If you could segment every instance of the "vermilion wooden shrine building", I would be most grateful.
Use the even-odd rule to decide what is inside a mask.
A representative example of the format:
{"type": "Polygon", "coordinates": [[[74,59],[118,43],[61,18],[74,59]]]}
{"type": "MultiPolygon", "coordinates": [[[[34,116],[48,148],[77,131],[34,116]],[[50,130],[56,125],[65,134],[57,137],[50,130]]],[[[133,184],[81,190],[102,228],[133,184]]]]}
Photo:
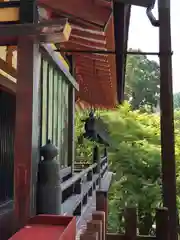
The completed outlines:
{"type": "MultiPolygon", "coordinates": [[[[65,0],[28,0],[10,1],[0,0],[0,7],[0,165],[0,240],[6,240],[21,228],[27,224],[30,218],[35,216],[39,213],[46,214],[56,214],[57,216],[76,215],[76,226],[79,231],[89,219],[94,209],[104,212],[107,220],[107,193],[112,175],[108,170],[107,155],[106,148],[103,155],[99,156],[98,148],[94,148],[93,163],[84,169],[74,165],[74,119],[75,105],[84,108],[114,108],[123,101],[126,55],[131,4],[142,6],[147,12],[147,16],[154,27],[160,27],[160,50],[158,54],[160,58],[161,76],[161,98],[162,166],[163,194],[164,205],[169,211],[169,221],[165,210],[160,211],[161,220],[157,224],[157,235],[154,239],[176,239],[177,231],[175,168],[173,122],[172,93],[171,64],[170,11],[169,1],[159,0],[159,20],[155,19],[151,12],[155,1],[151,0],[65,0]],[[165,230],[162,235],[162,223],[167,224],[170,238],[165,230]],[[47,145],[48,141],[51,148],[50,153],[47,145]],[[56,149],[51,146],[55,146],[59,149],[57,154],[56,149]]],[[[107,239],[132,239],[136,238],[136,225],[132,225],[131,220],[125,236],[115,235],[106,235],[107,239]]],[[[36,219],[28,224],[32,225],[36,223],[42,224],[50,220],[50,224],[57,224],[54,216],[36,219]]],[[[74,231],[70,231],[62,238],[56,239],[73,239],[74,231]]],[[[28,234],[23,235],[21,231],[21,237],[16,236],[11,239],[30,239],[28,234]]],[[[47,239],[48,234],[47,229],[43,229],[47,239]]],[[[70,229],[74,229],[74,219],[70,229]]],[[[37,234],[30,236],[37,239],[37,234]]],[[[68,218],[64,217],[67,226],[68,218]]],[[[105,235],[105,230],[100,229],[105,235]]],[[[56,232],[55,228],[52,233],[56,232]]]]}

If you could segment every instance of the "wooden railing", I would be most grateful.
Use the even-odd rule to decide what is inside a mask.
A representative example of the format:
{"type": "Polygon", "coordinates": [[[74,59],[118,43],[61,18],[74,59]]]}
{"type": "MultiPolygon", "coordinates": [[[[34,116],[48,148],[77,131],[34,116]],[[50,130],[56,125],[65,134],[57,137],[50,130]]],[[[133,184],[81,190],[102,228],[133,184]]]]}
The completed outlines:
{"type": "Polygon", "coordinates": [[[137,233],[137,222],[136,209],[132,208],[127,208],[126,207],[124,216],[125,220],[125,233],[123,234],[116,234],[106,233],[105,227],[105,217],[103,212],[96,212],[92,215],[92,219],[91,221],[87,223],[87,228],[82,233],[80,237],[80,240],[131,240],[137,240],[135,239],[144,240],[169,240],[168,218],[168,212],[166,208],[157,209],[156,212],[156,236],[139,236],[137,233]]]}
{"type": "Polygon", "coordinates": [[[85,224],[87,215],[92,214],[93,207],[96,207],[96,194],[104,188],[104,183],[110,182],[109,174],[108,169],[108,161],[107,154],[103,154],[103,156],[100,156],[98,147],[95,147],[93,151],[92,158],[92,165],[84,165],[84,163],[78,164],[72,172],[72,167],[69,167],[59,170],[59,166],[56,160],[45,161],[40,163],[39,170],[38,195],[37,199],[38,205],[37,203],[38,214],[47,214],[68,215],[72,215],[76,216],[77,220],[77,229],[80,229],[82,224],[85,224]]]}
{"type": "Polygon", "coordinates": [[[107,155],[105,156],[100,157],[98,152],[98,148],[96,147],[95,146],[93,157],[93,164],[91,165],[89,164],[79,163],[75,165],[74,174],[70,178],[66,180],[61,183],[62,198],[61,213],[64,214],[70,215],[81,216],[81,213],[84,207],[85,208],[88,204],[88,202],[92,199],[93,195],[93,194],[100,186],[100,184],[108,168],[108,162],[107,155]]]}
{"type": "Polygon", "coordinates": [[[147,240],[156,239],[161,240],[165,240],[169,239],[169,231],[168,224],[169,226],[168,219],[168,210],[165,208],[160,208],[156,209],[156,231],[155,236],[142,236],[138,235],[138,227],[137,214],[137,210],[134,208],[126,208],[124,212],[125,226],[125,234],[107,234],[107,240],[117,240],[115,239],[122,240],[127,239],[136,240],[134,239],[147,240]]]}

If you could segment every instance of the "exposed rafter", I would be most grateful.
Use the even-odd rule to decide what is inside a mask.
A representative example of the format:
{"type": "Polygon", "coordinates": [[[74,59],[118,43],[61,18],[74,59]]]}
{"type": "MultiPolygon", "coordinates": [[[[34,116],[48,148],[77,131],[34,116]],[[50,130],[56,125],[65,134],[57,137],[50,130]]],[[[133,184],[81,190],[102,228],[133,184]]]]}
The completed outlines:
{"type": "Polygon", "coordinates": [[[77,62],[78,65],[80,65],[88,67],[94,69],[100,68],[107,69],[108,69],[109,71],[110,67],[109,63],[105,63],[94,61],[95,62],[91,61],[86,61],[85,63],[82,59],[78,59],[77,62]]]}
{"type": "Polygon", "coordinates": [[[95,36],[99,36],[104,37],[105,35],[103,31],[95,30],[88,27],[84,28],[86,27],[82,27],[74,24],[71,24],[73,31],[78,31],[83,33],[87,33],[92,35],[95,36]]]}
{"type": "Polygon", "coordinates": [[[98,63],[108,63],[107,57],[106,56],[102,57],[104,56],[92,55],[90,55],[86,54],[88,55],[85,54],[81,55],[83,54],[74,53],[74,55],[80,58],[81,59],[83,60],[81,61],[91,60],[95,60],[97,64],[98,63]]]}
{"type": "Polygon", "coordinates": [[[90,44],[94,44],[92,43],[102,46],[104,46],[106,43],[105,38],[104,40],[100,40],[94,37],[93,38],[89,36],[84,36],[78,35],[73,33],[72,35],[71,33],[71,37],[72,41],[73,39],[82,41],[87,43],[88,41],[90,44]]]}
{"type": "Polygon", "coordinates": [[[92,43],[87,42],[89,41],[84,41],[80,40],[82,41],[74,40],[74,39],[69,42],[61,44],[63,45],[61,46],[65,46],[65,49],[74,49],[74,50],[79,48],[79,50],[82,49],[95,49],[104,51],[108,50],[104,47],[106,46],[99,45],[101,46],[97,46],[97,44],[92,45],[92,43]]]}
{"type": "Polygon", "coordinates": [[[9,75],[16,79],[17,77],[17,70],[8,64],[7,62],[0,58],[0,69],[9,75]]]}
{"type": "Polygon", "coordinates": [[[50,1],[48,0],[38,0],[38,3],[48,8],[48,7],[52,9],[53,11],[58,13],[63,12],[71,15],[76,18],[79,18],[83,20],[92,22],[99,25],[103,27],[104,25],[108,20],[112,10],[109,8],[105,6],[98,6],[100,5],[94,3],[94,1],[90,0],[86,0],[86,2],[83,0],[59,1],[53,0],[50,1]]]}

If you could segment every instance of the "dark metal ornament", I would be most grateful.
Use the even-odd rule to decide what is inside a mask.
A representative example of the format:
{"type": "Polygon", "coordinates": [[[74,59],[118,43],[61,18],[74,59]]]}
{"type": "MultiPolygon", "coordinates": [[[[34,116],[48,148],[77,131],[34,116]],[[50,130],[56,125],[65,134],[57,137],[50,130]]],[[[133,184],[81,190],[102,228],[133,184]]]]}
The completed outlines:
{"type": "Polygon", "coordinates": [[[82,142],[81,143],[81,144],[83,143],[82,139],[83,137],[86,138],[91,141],[108,146],[110,145],[110,140],[109,133],[107,129],[107,126],[101,118],[97,117],[94,116],[94,112],[92,109],[90,113],[89,112],[89,117],[81,121],[84,122],[86,122],[85,123],[84,127],[85,131],[78,139],[78,143],[82,142]]]}

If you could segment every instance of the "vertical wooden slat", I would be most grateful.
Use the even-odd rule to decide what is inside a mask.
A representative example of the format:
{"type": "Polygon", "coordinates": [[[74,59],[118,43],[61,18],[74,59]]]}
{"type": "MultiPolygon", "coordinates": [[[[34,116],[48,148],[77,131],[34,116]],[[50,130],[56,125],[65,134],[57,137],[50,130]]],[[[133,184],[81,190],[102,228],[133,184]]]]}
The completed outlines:
{"type": "Polygon", "coordinates": [[[55,90],[54,87],[54,83],[55,77],[54,79],[55,70],[52,65],[52,91],[51,89],[52,93],[52,143],[55,144],[54,139],[55,141],[54,134],[55,136],[54,121],[55,112],[54,109],[55,111],[54,106],[55,93],[54,90],[55,90]]]}
{"type": "MultiPolygon", "coordinates": [[[[68,166],[72,166],[72,173],[74,169],[75,153],[75,140],[74,142],[75,134],[75,124],[74,120],[75,116],[75,88],[74,90],[73,86],[69,85],[69,89],[68,98],[69,96],[68,103],[68,118],[69,116],[68,123],[68,147],[69,145],[68,154],[68,166]]],[[[71,55],[69,55],[68,58],[70,66],[70,71],[73,77],[75,77],[75,56],[71,55]]]]}
{"type": "Polygon", "coordinates": [[[169,240],[171,239],[169,235],[169,224],[168,213],[168,209],[166,208],[160,208],[162,209],[157,209],[156,212],[156,239],[159,240],[169,240]]]}
{"type": "Polygon", "coordinates": [[[159,30],[160,44],[159,46],[160,50],[160,95],[161,117],[161,140],[162,166],[162,178],[163,200],[164,206],[168,208],[169,213],[170,227],[170,239],[174,240],[177,239],[177,235],[176,231],[177,225],[177,218],[176,195],[176,166],[175,161],[174,126],[173,98],[172,81],[172,69],[171,46],[171,39],[170,6],[170,0],[159,0],[159,16],[160,26],[159,30]]]}
{"type": "Polygon", "coordinates": [[[68,143],[69,147],[68,156],[68,165],[71,166],[72,166],[72,172],[74,168],[75,148],[74,136],[75,134],[74,122],[75,112],[75,89],[71,86],[69,86],[69,96],[68,113],[69,117],[68,126],[68,143]]]}
{"type": "Polygon", "coordinates": [[[48,100],[49,104],[48,105],[48,139],[53,140],[53,69],[51,65],[49,65],[49,87],[48,91],[49,89],[48,100]]]}
{"type": "Polygon", "coordinates": [[[62,153],[61,144],[61,128],[62,116],[61,118],[62,114],[61,107],[62,103],[61,98],[62,100],[61,91],[61,86],[62,82],[61,81],[62,78],[59,74],[58,79],[58,131],[57,129],[58,133],[58,146],[57,146],[59,150],[59,155],[58,157],[60,164],[61,167],[61,151],[62,153]]]}
{"type": "Polygon", "coordinates": [[[62,76],[62,82],[61,99],[62,103],[61,108],[62,106],[61,110],[62,108],[62,113],[61,117],[62,115],[61,124],[61,163],[63,168],[65,160],[64,157],[64,150],[65,152],[64,145],[64,128],[65,116],[64,112],[65,114],[64,107],[65,109],[64,102],[64,89],[65,85],[64,87],[65,81],[64,83],[64,79],[62,76]]]}
{"type": "Polygon", "coordinates": [[[47,124],[48,114],[47,110],[48,104],[47,100],[48,94],[48,71],[48,65],[46,61],[42,60],[41,63],[41,78],[42,76],[41,83],[42,81],[41,87],[42,85],[41,94],[42,95],[41,108],[42,108],[41,113],[41,145],[45,145],[47,142],[48,138],[47,133],[48,135],[47,128],[47,124]]]}
{"type": "Polygon", "coordinates": [[[53,142],[56,147],[57,145],[57,141],[56,143],[57,135],[57,122],[56,124],[57,118],[57,93],[58,89],[57,88],[57,72],[58,71],[54,70],[54,75],[53,79],[54,77],[53,83],[54,81],[53,90],[54,94],[53,99],[53,142]]]}
{"type": "Polygon", "coordinates": [[[126,208],[125,211],[125,216],[124,214],[125,222],[125,236],[130,240],[135,240],[137,235],[136,236],[137,232],[137,213],[136,208],[126,208]]]}
{"type": "Polygon", "coordinates": [[[50,67],[48,63],[47,64],[47,102],[46,107],[47,105],[46,110],[46,144],[48,141],[49,129],[48,125],[49,127],[49,88],[50,74],[50,67]]]}
{"type": "Polygon", "coordinates": [[[68,98],[69,92],[69,86],[65,81],[65,105],[64,103],[65,109],[65,124],[64,129],[65,127],[64,132],[65,137],[64,141],[65,157],[65,167],[69,166],[68,165],[68,153],[69,149],[68,140],[68,135],[69,119],[69,113],[68,109],[69,97],[68,98]]]}
{"type": "Polygon", "coordinates": [[[56,146],[58,147],[58,151],[59,151],[58,142],[58,126],[59,126],[58,122],[59,112],[58,114],[59,108],[59,97],[60,99],[59,92],[59,83],[58,74],[56,71],[56,89],[57,93],[56,100],[57,104],[56,105],[56,146]]]}

